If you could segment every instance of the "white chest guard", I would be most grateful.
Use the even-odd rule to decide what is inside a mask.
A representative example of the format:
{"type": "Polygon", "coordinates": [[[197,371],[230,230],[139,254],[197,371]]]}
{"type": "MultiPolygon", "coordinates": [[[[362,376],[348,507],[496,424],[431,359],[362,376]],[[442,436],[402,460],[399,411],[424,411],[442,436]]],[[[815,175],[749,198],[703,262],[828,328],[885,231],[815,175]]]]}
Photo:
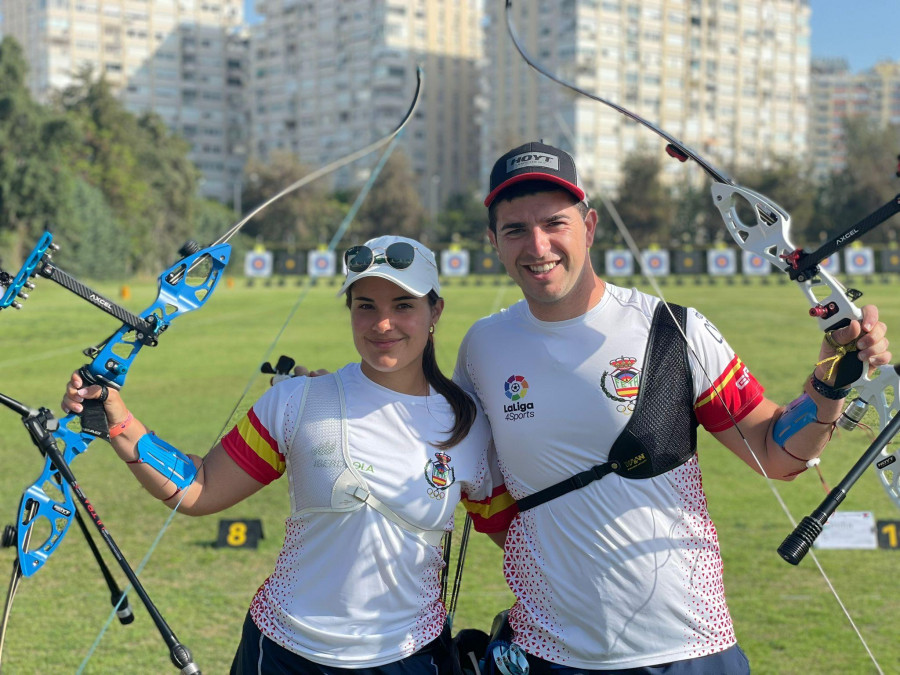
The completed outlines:
{"type": "Polygon", "coordinates": [[[345,397],[340,377],[335,373],[308,379],[295,414],[286,413],[284,423],[284,437],[287,441],[286,470],[290,485],[292,516],[313,512],[342,512],[353,511],[367,505],[403,529],[419,536],[432,546],[439,546],[445,531],[423,529],[405,520],[372,494],[363,476],[354,468],[349,455],[348,432],[345,397]]]}

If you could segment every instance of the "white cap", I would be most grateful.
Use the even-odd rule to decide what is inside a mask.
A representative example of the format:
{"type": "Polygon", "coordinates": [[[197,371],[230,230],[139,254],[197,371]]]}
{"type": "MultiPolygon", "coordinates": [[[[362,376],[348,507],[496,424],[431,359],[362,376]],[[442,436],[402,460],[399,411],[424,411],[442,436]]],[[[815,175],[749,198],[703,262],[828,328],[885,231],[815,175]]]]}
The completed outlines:
{"type": "Polygon", "coordinates": [[[391,244],[402,242],[410,244],[415,250],[414,258],[410,266],[404,269],[396,269],[384,260],[372,263],[366,270],[357,273],[348,270],[344,262],[344,272],[347,276],[338,293],[343,294],[357,280],[367,277],[380,277],[392,282],[416,297],[422,297],[428,294],[432,289],[439,294],[440,290],[438,271],[434,254],[418,241],[405,237],[386,235],[365,241],[365,246],[369,247],[376,256],[383,256],[386,250],[391,244]]]}

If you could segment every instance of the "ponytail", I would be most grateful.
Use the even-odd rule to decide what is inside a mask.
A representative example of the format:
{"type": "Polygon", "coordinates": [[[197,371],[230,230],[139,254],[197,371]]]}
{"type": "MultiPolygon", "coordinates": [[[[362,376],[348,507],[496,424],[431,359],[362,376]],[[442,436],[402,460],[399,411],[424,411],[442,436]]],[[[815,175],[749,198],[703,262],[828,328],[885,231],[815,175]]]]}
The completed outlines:
{"type": "MultiPolygon", "coordinates": [[[[469,432],[476,418],[476,405],[465,391],[441,372],[436,360],[433,334],[430,334],[423,355],[423,369],[426,379],[432,388],[442,395],[450,404],[455,414],[455,422],[450,431],[450,437],[445,441],[433,444],[439,449],[446,450],[461,442],[469,432]]],[[[438,298],[436,292],[431,291],[428,296],[433,305],[438,298]]]]}

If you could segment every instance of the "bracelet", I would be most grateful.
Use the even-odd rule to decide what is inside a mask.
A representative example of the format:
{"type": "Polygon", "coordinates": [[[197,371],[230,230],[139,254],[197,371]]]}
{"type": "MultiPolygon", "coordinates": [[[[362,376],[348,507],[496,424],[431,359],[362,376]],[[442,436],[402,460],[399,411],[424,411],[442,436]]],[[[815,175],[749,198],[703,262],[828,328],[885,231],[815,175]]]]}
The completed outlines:
{"type": "Polygon", "coordinates": [[[811,376],[810,381],[811,385],[816,392],[825,398],[832,400],[840,400],[845,398],[852,392],[850,387],[839,389],[832,386],[828,385],[817,378],[814,372],[811,376]]]}
{"type": "Polygon", "coordinates": [[[109,438],[112,439],[124,432],[127,427],[128,427],[135,419],[130,411],[125,419],[125,420],[112,426],[109,430],[109,438]]]}
{"type": "Polygon", "coordinates": [[[177,487],[175,491],[169,496],[165,498],[161,499],[161,501],[167,501],[171,499],[177,495],[182,491],[182,488],[177,487]]]}
{"type": "Polygon", "coordinates": [[[788,474],[789,476],[798,475],[806,470],[806,469],[814,467],[820,463],[820,457],[815,457],[808,459],[804,459],[795,455],[789,451],[783,445],[779,446],[782,451],[796,461],[802,462],[805,466],[804,468],[798,471],[788,474]]]}
{"type": "Polygon", "coordinates": [[[780,449],[793,459],[803,463],[804,467],[785,475],[789,477],[793,477],[801,474],[805,472],[810,467],[810,463],[813,460],[805,460],[795,455],[789,451],[782,445],[779,445],[780,449]]]}
{"type": "Polygon", "coordinates": [[[800,462],[803,462],[804,464],[810,460],[804,459],[795,455],[786,449],[786,447],[780,444],[780,449],[792,458],[800,462]]]}

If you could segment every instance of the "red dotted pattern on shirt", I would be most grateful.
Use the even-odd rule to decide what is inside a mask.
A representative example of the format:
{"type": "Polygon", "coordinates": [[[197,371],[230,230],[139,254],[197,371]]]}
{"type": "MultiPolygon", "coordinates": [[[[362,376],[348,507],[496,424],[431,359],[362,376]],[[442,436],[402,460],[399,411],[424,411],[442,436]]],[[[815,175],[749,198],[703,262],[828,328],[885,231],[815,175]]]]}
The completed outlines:
{"type": "MultiPolygon", "coordinates": [[[[411,637],[401,645],[405,655],[412,654],[437,638],[442,631],[446,621],[446,610],[440,599],[440,577],[438,572],[431,570],[425,576],[424,593],[418,594],[421,601],[421,608],[417,615],[411,637]]],[[[441,549],[436,549],[439,553],[441,549]]]]}
{"type": "Polygon", "coordinates": [[[297,562],[302,555],[304,546],[302,533],[305,525],[303,520],[288,520],[286,524],[286,534],[284,543],[273,572],[260,587],[251,604],[250,613],[261,633],[281,646],[290,650],[290,646],[285,643],[280,625],[270,614],[272,605],[282,606],[286,590],[303,582],[294,575],[288,575],[286,571],[297,569],[297,562]]]}
{"type": "Polygon", "coordinates": [[[683,519],[681,526],[673,532],[674,538],[686,542],[688,549],[697,552],[692,567],[683,570],[685,576],[684,617],[687,624],[685,631],[685,646],[690,649],[692,658],[719,652],[733,645],[736,641],[733,625],[726,602],[723,575],[723,569],[716,529],[707,509],[707,499],[702,486],[702,475],[696,454],[691,460],[668,474],[682,499],[683,519]]]}
{"type": "Polygon", "coordinates": [[[516,643],[535,656],[563,664],[569,653],[546,633],[539,633],[530,629],[532,619],[550,633],[558,634],[560,630],[559,620],[552,606],[552,599],[542,573],[543,562],[522,522],[531,516],[524,512],[513,520],[505,542],[504,571],[508,585],[516,597],[528,597],[531,609],[530,616],[518,602],[510,609],[509,619],[516,636],[516,643]]]}
{"type": "MultiPolygon", "coordinates": [[[[290,589],[303,582],[292,571],[296,569],[304,548],[302,533],[306,520],[287,521],[285,542],[273,572],[260,587],[251,603],[250,612],[255,623],[264,635],[286,649],[293,651],[284,639],[283,627],[271,616],[271,606],[283,606],[283,599],[290,594],[290,589]]],[[[417,596],[421,599],[421,608],[415,618],[410,637],[401,645],[402,657],[411,655],[436,639],[441,633],[446,621],[446,609],[440,599],[440,574],[432,568],[426,569],[423,565],[423,574],[426,582],[422,585],[425,590],[417,596]]],[[[442,557],[442,549],[436,549],[429,554],[442,557]]]]}
{"type": "MultiPolygon", "coordinates": [[[[722,564],[715,527],[708,513],[700,468],[696,457],[674,470],[668,476],[682,501],[683,522],[672,531],[672,538],[681,541],[687,549],[696,552],[692,564],[684,567],[684,647],[690,650],[691,659],[725,650],[736,642],[732,621],[726,604],[722,564]]],[[[532,611],[531,617],[518,602],[512,609],[509,618],[516,635],[516,643],[535,656],[558,663],[567,663],[568,651],[550,635],[560,633],[559,620],[553,610],[548,586],[542,577],[540,560],[522,523],[530,514],[524,513],[513,521],[506,543],[504,571],[508,584],[516,597],[527,597],[532,611]],[[532,621],[545,629],[546,633],[533,630],[532,621]]]]}

